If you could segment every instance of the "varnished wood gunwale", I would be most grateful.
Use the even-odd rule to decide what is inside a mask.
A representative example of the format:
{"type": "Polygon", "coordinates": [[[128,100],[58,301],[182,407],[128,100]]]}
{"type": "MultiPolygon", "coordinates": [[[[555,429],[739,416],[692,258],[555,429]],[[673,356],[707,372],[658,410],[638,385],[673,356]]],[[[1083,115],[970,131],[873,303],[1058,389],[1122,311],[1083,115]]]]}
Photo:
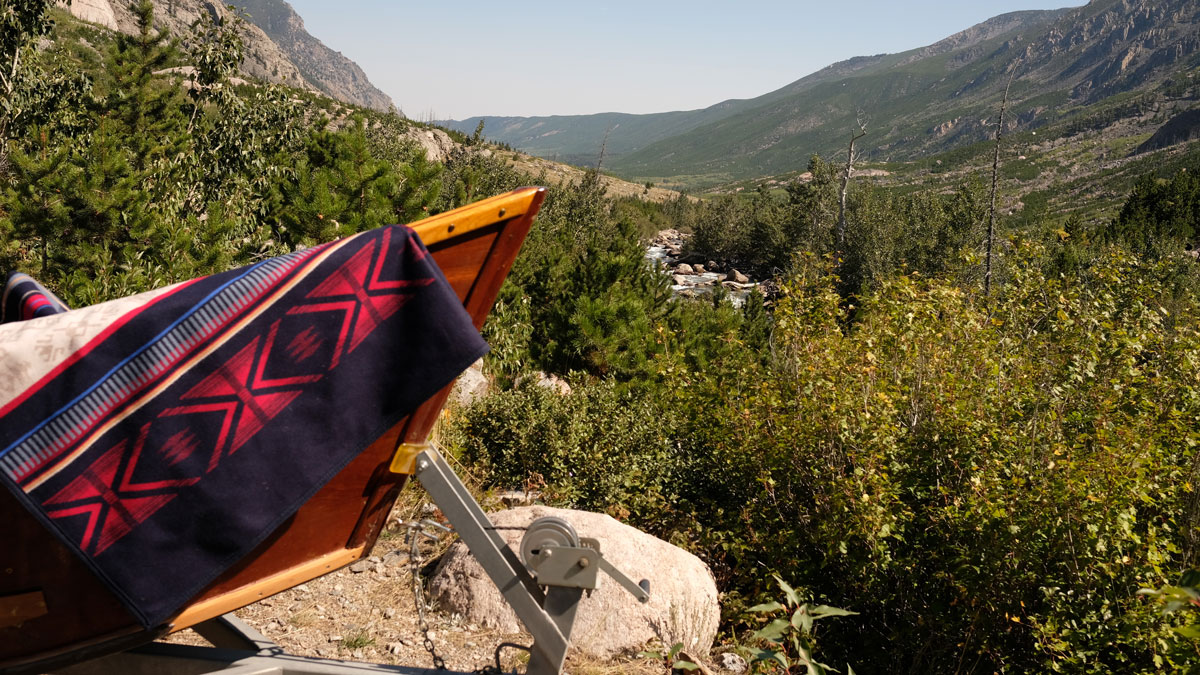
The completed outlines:
{"type": "MultiPolygon", "coordinates": [[[[392,504],[408,477],[387,471],[393,454],[400,442],[424,442],[436,421],[453,385],[447,385],[368,447],[240,563],[213,582],[171,620],[169,630],[179,630],[246,605],[339,568],[367,554],[381,532],[392,504]]],[[[132,616],[92,574],[9,495],[0,495],[0,505],[16,507],[11,541],[32,542],[21,553],[23,566],[19,574],[3,574],[6,557],[0,552],[0,593],[46,592],[47,615],[31,619],[19,628],[0,629],[0,637],[13,639],[8,650],[0,643],[0,673],[13,666],[36,667],[46,658],[60,660],[78,646],[88,645],[86,657],[98,656],[96,648],[119,634],[124,649],[138,640],[129,633],[140,633],[147,642],[163,631],[140,631],[132,616]],[[71,597],[88,599],[80,603],[69,602],[71,597]],[[70,586],[70,594],[55,589],[70,586]]],[[[468,311],[476,328],[481,328],[545,196],[543,188],[524,188],[412,224],[468,311]]],[[[0,518],[0,534],[6,530],[0,518]]]]}

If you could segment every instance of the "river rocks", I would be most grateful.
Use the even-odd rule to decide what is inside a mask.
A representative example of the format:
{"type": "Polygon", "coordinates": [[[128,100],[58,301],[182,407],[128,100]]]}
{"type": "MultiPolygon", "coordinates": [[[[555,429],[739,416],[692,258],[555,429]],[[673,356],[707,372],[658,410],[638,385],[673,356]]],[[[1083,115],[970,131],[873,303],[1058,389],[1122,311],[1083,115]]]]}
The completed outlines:
{"type": "Polygon", "coordinates": [[[689,236],[672,229],[660,231],[647,247],[646,258],[656,268],[672,276],[674,295],[681,298],[694,298],[712,292],[718,284],[729,291],[728,297],[734,306],[742,306],[749,294],[750,290],[758,285],[729,264],[707,259],[696,252],[683,253],[689,236]]]}
{"type": "MultiPolygon", "coordinates": [[[[572,638],[572,650],[599,659],[636,651],[653,641],[668,645],[680,643],[693,654],[708,654],[720,620],[716,585],[706,565],[690,553],[614,520],[607,515],[530,505],[489,515],[498,532],[516,550],[526,526],[538,517],[555,516],[569,520],[580,536],[598,538],[605,558],[633,580],[649,579],[651,598],[644,605],[608,576],[601,574],[599,589],[581,601],[572,638]]],[[[460,614],[464,620],[503,632],[516,632],[520,627],[515,615],[461,541],[445,554],[430,584],[432,598],[443,611],[460,614]]]]}
{"type": "Polygon", "coordinates": [[[677,257],[682,254],[684,243],[687,236],[675,229],[667,229],[659,232],[651,242],[651,246],[657,246],[663,248],[673,257],[677,257]]]}
{"type": "Polygon", "coordinates": [[[734,282],[740,284],[746,284],[750,282],[748,277],[735,269],[731,269],[727,274],[725,280],[734,282]]]}

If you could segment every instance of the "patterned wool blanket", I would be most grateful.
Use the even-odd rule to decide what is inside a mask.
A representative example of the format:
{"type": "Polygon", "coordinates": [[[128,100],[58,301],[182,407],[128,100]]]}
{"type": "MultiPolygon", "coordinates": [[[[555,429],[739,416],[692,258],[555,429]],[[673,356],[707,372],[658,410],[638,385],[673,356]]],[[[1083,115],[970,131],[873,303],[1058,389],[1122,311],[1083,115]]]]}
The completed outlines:
{"type": "Polygon", "coordinates": [[[68,309],[55,295],[32,278],[25,274],[12,271],[8,276],[2,291],[0,291],[0,324],[31,319],[63,312],[68,309]]]}
{"type": "Polygon", "coordinates": [[[146,626],[158,625],[257,545],[364,448],[487,351],[464,309],[414,232],[394,225],[247,267],[86,308],[0,325],[0,481],[104,580],[146,626]]]}

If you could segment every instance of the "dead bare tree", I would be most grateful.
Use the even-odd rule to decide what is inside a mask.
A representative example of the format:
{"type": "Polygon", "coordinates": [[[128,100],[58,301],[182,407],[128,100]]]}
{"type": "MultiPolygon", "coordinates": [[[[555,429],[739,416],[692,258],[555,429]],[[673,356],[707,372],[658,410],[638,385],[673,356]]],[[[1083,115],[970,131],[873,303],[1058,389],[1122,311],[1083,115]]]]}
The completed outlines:
{"type": "Polygon", "coordinates": [[[1014,65],[1010,74],[1001,102],[995,138],[993,166],[992,170],[988,230],[987,234],[984,282],[985,282],[985,297],[990,297],[993,261],[993,253],[995,234],[995,214],[998,178],[998,171],[1005,112],[1010,89],[1018,67],[1014,65]]]}
{"type": "Polygon", "coordinates": [[[853,169],[853,163],[855,159],[855,142],[867,134],[867,126],[869,120],[862,111],[857,111],[856,122],[858,126],[858,131],[851,134],[847,155],[847,160],[843,172],[839,198],[839,212],[836,236],[836,248],[839,253],[844,249],[846,231],[846,218],[845,214],[848,188],[853,169]]]}
{"type": "Polygon", "coordinates": [[[606,147],[609,135],[615,126],[609,126],[606,130],[602,142],[597,160],[596,169],[597,174],[601,171],[602,163],[606,153],[606,147]]]}

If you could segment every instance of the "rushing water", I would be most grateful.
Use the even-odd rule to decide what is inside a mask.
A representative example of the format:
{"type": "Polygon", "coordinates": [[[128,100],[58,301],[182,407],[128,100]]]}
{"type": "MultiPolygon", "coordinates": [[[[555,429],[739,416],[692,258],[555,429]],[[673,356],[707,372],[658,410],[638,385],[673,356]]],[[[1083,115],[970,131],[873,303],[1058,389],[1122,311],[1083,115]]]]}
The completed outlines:
{"type": "MultiPolygon", "coordinates": [[[[674,273],[678,260],[673,257],[667,247],[659,245],[652,245],[647,248],[645,257],[656,269],[673,277],[673,281],[680,281],[684,283],[672,283],[672,289],[675,295],[682,297],[693,297],[712,293],[726,277],[725,273],[706,272],[702,274],[679,275],[674,273]]],[[[733,306],[741,307],[752,289],[759,284],[751,283],[725,286],[733,306]]]]}

